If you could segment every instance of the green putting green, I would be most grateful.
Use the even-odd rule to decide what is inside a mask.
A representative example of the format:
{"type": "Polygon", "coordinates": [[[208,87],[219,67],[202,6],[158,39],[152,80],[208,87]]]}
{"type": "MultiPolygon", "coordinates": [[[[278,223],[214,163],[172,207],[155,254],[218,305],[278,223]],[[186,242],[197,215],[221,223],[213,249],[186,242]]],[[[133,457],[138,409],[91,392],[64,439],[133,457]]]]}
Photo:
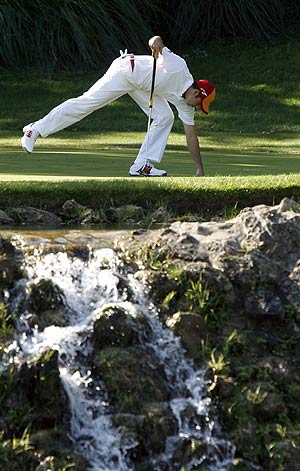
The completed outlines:
{"type": "MultiPolygon", "coordinates": [[[[127,177],[129,167],[137,153],[137,148],[124,148],[120,149],[111,147],[106,149],[100,148],[67,150],[63,148],[52,147],[51,149],[38,150],[31,154],[27,154],[20,150],[1,150],[0,155],[0,180],[71,179],[85,179],[103,177],[127,177]]],[[[242,176],[273,175],[295,173],[300,173],[300,154],[259,153],[206,150],[202,152],[206,176],[210,177],[219,176],[242,176]]],[[[172,150],[167,150],[159,167],[167,170],[169,176],[194,176],[194,165],[192,159],[186,151],[172,150]]]]}

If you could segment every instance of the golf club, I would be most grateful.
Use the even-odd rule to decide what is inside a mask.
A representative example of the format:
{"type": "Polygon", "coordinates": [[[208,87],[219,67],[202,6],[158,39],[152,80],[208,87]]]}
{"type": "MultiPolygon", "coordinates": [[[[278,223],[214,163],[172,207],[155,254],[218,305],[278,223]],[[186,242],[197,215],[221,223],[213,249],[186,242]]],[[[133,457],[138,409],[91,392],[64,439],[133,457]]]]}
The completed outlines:
{"type": "Polygon", "coordinates": [[[151,119],[153,104],[153,99],[155,82],[156,70],[156,60],[157,60],[155,56],[153,56],[153,62],[152,77],[150,95],[149,101],[148,118],[147,137],[146,148],[145,165],[148,159],[148,151],[150,135],[150,129],[151,119]]]}

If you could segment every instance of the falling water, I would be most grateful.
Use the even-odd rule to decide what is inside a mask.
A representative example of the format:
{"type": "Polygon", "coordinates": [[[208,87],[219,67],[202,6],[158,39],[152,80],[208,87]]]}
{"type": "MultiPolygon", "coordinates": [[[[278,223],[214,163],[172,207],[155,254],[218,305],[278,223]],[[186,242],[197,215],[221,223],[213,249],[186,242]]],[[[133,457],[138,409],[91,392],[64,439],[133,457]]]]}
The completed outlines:
{"type": "MultiPolygon", "coordinates": [[[[115,305],[124,308],[129,315],[134,316],[141,311],[151,325],[152,334],[148,344],[163,366],[172,391],[171,409],[178,422],[178,434],[167,439],[163,460],[171,464],[172,454],[179,438],[193,438],[200,439],[206,443],[210,452],[208,470],[213,471],[227,471],[233,459],[234,449],[228,441],[222,440],[218,426],[210,412],[210,401],[206,394],[207,385],[204,379],[205,370],[195,370],[191,361],[187,360],[179,339],[167,328],[161,324],[155,306],[149,302],[145,293],[145,288],[133,273],[126,274],[128,284],[133,295],[129,301],[126,289],[118,289],[120,277],[124,276],[124,266],[113,249],[93,249],[86,259],[69,256],[67,251],[45,254],[40,250],[25,254],[24,268],[27,276],[19,283],[25,291],[33,284],[43,279],[49,279],[63,291],[68,313],[68,325],[64,327],[50,326],[41,331],[37,329],[29,329],[27,320],[28,312],[22,312],[19,325],[18,355],[26,361],[49,348],[59,351],[59,364],[61,380],[69,399],[71,414],[71,425],[70,436],[76,449],[85,457],[90,464],[89,471],[129,471],[134,469],[128,458],[128,450],[136,446],[135,441],[113,426],[110,414],[109,401],[104,385],[92,377],[91,372],[82,358],[88,357],[91,347],[88,340],[93,328],[93,322],[105,307],[115,305]],[[193,420],[183,420],[181,412],[190,404],[196,412],[193,420]]],[[[189,463],[185,468],[188,470],[201,463],[204,457],[189,463]]],[[[160,471],[159,462],[161,455],[157,460],[153,459],[153,471],[160,471]]],[[[15,304],[20,304],[20,298],[16,297],[15,304]]]]}

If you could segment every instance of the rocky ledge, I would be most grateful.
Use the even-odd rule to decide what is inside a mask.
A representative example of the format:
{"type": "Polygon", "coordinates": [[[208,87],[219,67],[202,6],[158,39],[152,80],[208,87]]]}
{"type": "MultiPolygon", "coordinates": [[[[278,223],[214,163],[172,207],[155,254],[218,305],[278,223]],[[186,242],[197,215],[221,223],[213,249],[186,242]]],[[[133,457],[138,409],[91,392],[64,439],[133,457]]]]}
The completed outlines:
{"type": "Polygon", "coordinates": [[[0,227],[31,226],[36,227],[38,226],[52,228],[60,227],[63,225],[105,225],[125,223],[128,224],[135,224],[148,219],[151,223],[162,222],[168,217],[168,212],[163,208],[159,208],[147,213],[142,207],[131,204],[114,207],[95,209],[85,206],[72,199],[67,201],[59,208],[54,213],[40,208],[32,207],[13,207],[0,209],[0,227]]]}
{"type": "Polygon", "coordinates": [[[262,205],[243,209],[238,216],[228,221],[194,222],[175,222],[155,235],[137,232],[127,239],[122,238],[118,244],[125,257],[138,265],[140,278],[148,284],[149,294],[159,308],[161,320],[180,337],[188,355],[196,364],[205,362],[208,366],[207,376],[210,382],[210,393],[221,421],[222,430],[236,446],[236,458],[231,470],[248,471],[255,469],[273,471],[300,470],[300,253],[300,214],[294,211],[295,201],[285,199],[278,205],[273,207],[262,205]]]}

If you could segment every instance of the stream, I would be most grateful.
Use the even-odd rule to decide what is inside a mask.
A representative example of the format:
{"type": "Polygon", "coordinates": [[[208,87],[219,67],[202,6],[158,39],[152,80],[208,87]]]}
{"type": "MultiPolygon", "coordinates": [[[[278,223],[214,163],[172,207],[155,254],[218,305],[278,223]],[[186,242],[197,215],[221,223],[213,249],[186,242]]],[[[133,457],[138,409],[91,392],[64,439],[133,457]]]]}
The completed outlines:
{"type": "Polygon", "coordinates": [[[217,419],[213,416],[211,404],[207,394],[208,385],[205,379],[205,369],[196,369],[191,361],[187,359],[179,338],[175,337],[172,331],[160,322],[158,310],[148,296],[147,290],[132,267],[128,268],[113,247],[112,241],[117,235],[112,233],[71,231],[63,234],[49,233],[14,234],[11,241],[24,254],[23,269],[26,276],[16,283],[14,299],[10,300],[15,310],[20,313],[18,324],[18,339],[8,348],[4,362],[9,363],[12,350],[20,362],[28,361],[50,348],[58,351],[60,378],[69,401],[71,416],[69,435],[74,447],[89,463],[87,471],[135,471],[135,465],[132,461],[130,451],[137,447],[136,438],[122,429],[113,425],[111,403],[105,385],[101,380],[95,380],[87,361],[91,352],[91,335],[94,323],[108,306],[119,306],[133,319],[141,312],[151,329],[151,334],[145,342],[164,369],[171,395],[169,406],[178,424],[178,433],[167,438],[163,453],[152,454],[147,471],[195,470],[205,462],[205,471],[228,471],[234,459],[234,446],[223,438],[217,419]],[[50,280],[61,290],[67,310],[67,325],[62,326],[52,325],[41,330],[29,327],[28,320],[30,313],[22,307],[30,286],[42,280],[50,280]],[[174,455],[180,441],[195,439],[205,443],[205,454],[191,458],[184,468],[174,466],[174,455]],[[183,417],[182,412],[191,406],[195,412],[192,420],[183,417]],[[126,287],[120,288],[120,279],[126,279],[126,287]],[[73,249],[80,245],[80,255],[73,249]]]}

